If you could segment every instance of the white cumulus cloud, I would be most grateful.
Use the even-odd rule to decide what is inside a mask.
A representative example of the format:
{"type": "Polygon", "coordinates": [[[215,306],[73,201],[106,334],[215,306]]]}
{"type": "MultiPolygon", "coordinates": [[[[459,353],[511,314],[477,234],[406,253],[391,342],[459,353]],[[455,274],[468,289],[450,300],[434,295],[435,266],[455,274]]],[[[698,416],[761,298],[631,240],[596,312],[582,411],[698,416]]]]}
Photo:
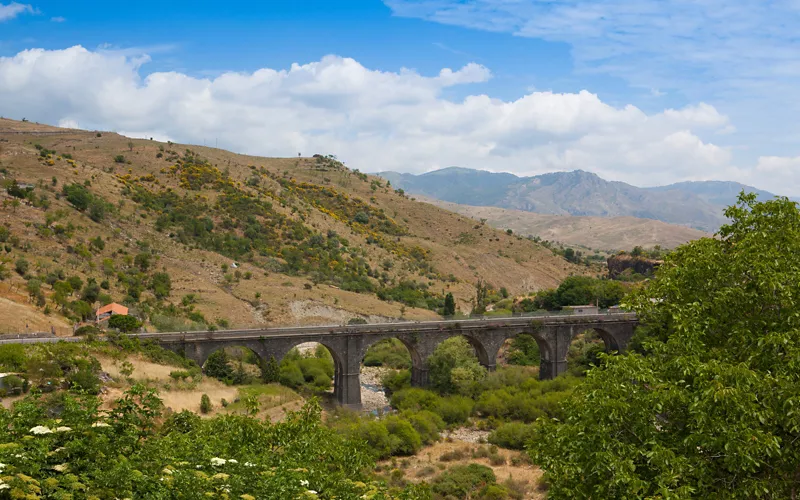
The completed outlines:
{"type": "Polygon", "coordinates": [[[0,22],[1,22],[13,19],[22,14],[27,13],[33,13],[37,12],[32,5],[12,2],[8,4],[0,3],[0,22]]]}
{"type": "Polygon", "coordinates": [[[334,56],[284,69],[263,68],[251,73],[227,72],[213,78],[200,78],[177,72],[144,73],[147,56],[116,51],[91,51],[79,46],[61,50],[30,49],[0,60],[0,107],[6,116],[26,117],[44,122],[119,131],[138,137],[170,138],[175,141],[214,145],[249,154],[292,156],[332,152],[352,166],[367,171],[393,170],[420,172],[453,165],[528,174],[557,170],[587,169],[607,178],[642,185],[651,185],[693,178],[712,178],[729,167],[730,150],[703,139],[731,126],[728,118],[706,103],[649,114],[632,105],[612,106],[587,90],[576,93],[531,92],[511,102],[484,95],[471,95],[455,102],[442,96],[447,87],[484,82],[492,77],[489,68],[473,63],[427,76],[406,68],[395,72],[371,70],[352,59],[334,56]]]}

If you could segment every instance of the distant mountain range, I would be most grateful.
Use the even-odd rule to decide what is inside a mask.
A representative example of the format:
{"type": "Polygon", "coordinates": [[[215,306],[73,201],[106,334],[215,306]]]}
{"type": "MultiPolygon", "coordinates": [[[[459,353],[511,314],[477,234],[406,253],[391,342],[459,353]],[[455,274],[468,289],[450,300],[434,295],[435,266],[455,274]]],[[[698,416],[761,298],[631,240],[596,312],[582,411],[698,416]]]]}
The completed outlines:
{"type": "Polygon", "coordinates": [[[713,181],[683,182],[660,187],[642,188],[616,181],[607,181],[592,173],[580,170],[551,173],[528,177],[455,167],[451,167],[419,175],[391,172],[382,172],[378,174],[406,192],[460,204],[476,206],[491,206],[547,214],[610,217],[629,216],[662,221],[712,232],[725,222],[723,208],[735,202],[739,191],[754,192],[762,199],[774,197],[771,193],[735,182],[713,181]]]}

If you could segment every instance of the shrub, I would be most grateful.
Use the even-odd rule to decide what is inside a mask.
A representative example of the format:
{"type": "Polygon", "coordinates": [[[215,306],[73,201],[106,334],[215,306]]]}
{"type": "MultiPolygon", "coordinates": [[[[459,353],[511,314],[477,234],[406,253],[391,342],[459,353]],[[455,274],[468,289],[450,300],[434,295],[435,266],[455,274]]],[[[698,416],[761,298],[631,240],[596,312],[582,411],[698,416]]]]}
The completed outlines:
{"type": "Polygon", "coordinates": [[[491,465],[496,466],[505,465],[507,460],[506,459],[505,455],[499,454],[501,453],[494,453],[489,456],[489,460],[491,464],[491,465]]]}
{"type": "Polygon", "coordinates": [[[169,373],[169,376],[175,380],[185,380],[191,376],[190,372],[186,370],[174,370],[169,373]]]}
{"type": "Polygon", "coordinates": [[[431,444],[439,439],[439,432],[445,428],[445,423],[439,415],[430,411],[425,410],[417,412],[405,412],[401,414],[401,417],[407,420],[419,434],[423,444],[431,444]]]}
{"type": "Polygon", "coordinates": [[[91,367],[85,366],[81,366],[69,373],[67,379],[71,389],[84,392],[95,395],[100,393],[101,382],[99,378],[91,367]]]}
{"type": "Polygon", "coordinates": [[[365,366],[385,366],[397,369],[411,369],[411,358],[408,350],[402,342],[397,339],[391,338],[382,340],[376,343],[369,348],[366,353],[363,362],[365,366]]]}
{"type": "Polygon", "coordinates": [[[519,334],[511,341],[511,345],[507,354],[507,359],[509,364],[524,366],[538,366],[540,362],[540,350],[537,342],[531,335],[525,334],[519,334]]]}
{"type": "Polygon", "coordinates": [[[212,409],[212,404],[210,399],[208,395],[204,393],[201,397],[200,408],[201,413],[205,414],[209,413],[212,409]]]}
{"type": "Polygon", "coordinates": [[[12,394],[21,394],[27,390],[28,386],[27,381],[20,377],[16,375],[7,375],[4,379],[4,381],[7,391],[12,394]]]}
{"type": "Polygon", "coordinates": [[[141,327],[142,323],[135,317],[128,315],[112,315],[108,321],[109,328],[117,329],[119,331],[125,333],[131,332],[141,327]]]}
{"type": "Polygon", "coordinates": [[[473,496],[488,486],[496,485],[496,478],[494,473],[491,468],[477,464],[471,464],[467,465],[457,465],[444,472],[434,479],[432,485],[432,490],[435,494],[445,497],[451,496],[457,498],[467,498],[473,496]]]}
{"type": "Polygon", "coordinates": [[[24,258],[18,258],[15,263],[15,270],[20,276],[24,276],[28,272],[30,265],[28,261],[24,258]]]}
{"type": "Polygon", "coordinates": [[[381,380],[383,386],[386,393],[391,396],[395,392],[411,387],[411,374],[410,370],[398,370],[400,371],[395,371],[385,374],[381,380]]]}
{"type": "Polygon", "coordinates": [[[304,384],[305,380],[302,372],[296,363],[291,363],[289,364],[281,365],[279,372],[279,380],[281,384],[291,388],[298,388],[304,384]]]}
{"type": "Polygon", "coordinates": [[[422,439],[410,422],[395,415],[386,416],[382,422],[386,427],[389,432],[391,455],[414,455],[422,447],[422,439]]]}
{"type": "Polygon", "coordinates": [[[533,438],[534,428],[534,424],[526,424],[518,422],[510,422],[501,425],[491,433],[488,438],[489,442],[493,444],[504,448],[520,450],[524,450],[527,443],[533,438]]]}
{"type": "Polygon", "coordinates": [[[26,364],[28,358],[27,358],[24,345],[20,344],[0,344],[0,370],[7,372],[15,372],[23,370],[26,364]]]}
{"type": "Polygon", "coordinates": [[[75,330],[74,335],[79,336],[90,335],[94,335],[102,333],[102,330],[97,327],[93,325],[84,325],[75,330]]]}
{"type": "Polygon", "coordinates": [[[439,461],[444,462],[457,461],[465,459],[468,455],[465,448],[457,448],[444,453],[439,457],[439,461]]]}
{"type": "Polygon", "coordinates": [[[418,388],[410,388],[404,389],[393,394],[391,400],[391,405],[395,408],[401,411],[408,410],[416,411],[423,410],[437,411],[441,397],[431,391],[418,388]]]}
{"type": "Polygon", "coordinates": [[[462,396],[451,396],[446,398],[442,398],[438,405],[437,412],[447,424],[453,425],[466,422],[471,414],[474,404],[473,400],[462,396]]]}

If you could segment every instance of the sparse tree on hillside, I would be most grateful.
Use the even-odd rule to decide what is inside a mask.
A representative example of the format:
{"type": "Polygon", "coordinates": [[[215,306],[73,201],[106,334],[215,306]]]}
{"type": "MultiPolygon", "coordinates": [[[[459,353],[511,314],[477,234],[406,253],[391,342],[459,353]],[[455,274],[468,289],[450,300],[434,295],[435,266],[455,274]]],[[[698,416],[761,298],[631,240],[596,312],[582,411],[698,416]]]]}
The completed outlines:
{"type": "Polygon", "coordinates": [[[479,280],[476,285],[476,295],[473,306],[472,314],[477,315],[485,314],[487,305],[489,286],[481,280],[479,280]]]}
{"type": "Polygon", "coordinates": [[[443,316],[447,317],[451,317],[455,315],[456,304],[455,303],[454,297],[452,293],[447,293],[444,301],[443,316]]]}

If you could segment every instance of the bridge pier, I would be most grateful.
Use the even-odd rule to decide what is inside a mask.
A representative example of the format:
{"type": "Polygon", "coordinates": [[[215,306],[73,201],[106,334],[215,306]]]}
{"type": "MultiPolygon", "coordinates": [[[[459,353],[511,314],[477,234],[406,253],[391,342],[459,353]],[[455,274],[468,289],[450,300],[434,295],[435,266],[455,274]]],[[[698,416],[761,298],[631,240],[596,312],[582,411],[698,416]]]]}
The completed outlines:
{"type": "Polygon", "coordinates": [[[559,361],[550,361],[542,359],[540,363],[539,380],[551,380],[564,373],[566,373],[568,367],[566,359],[559,361]]]}
{"type": "Polygon", "coordinates": [[[345,338],[341,349],[337,349],[338,352],[332,352],[336,363],[335,371],[334,390],[336,397],[338,403],[348,408],[356,410],[360,410],[362,405],[361,396],[360,374],[361,358],[361,353],[363,349],[363,336],[351,335],[345,338]]]}
{"type": "Polygon", "coordinates": [[[411,383],[412,387],[425,388],[428,384],[429,371],[426,365],[420,367],[416,366],[412,366],[411,373],[411,383]]]}

